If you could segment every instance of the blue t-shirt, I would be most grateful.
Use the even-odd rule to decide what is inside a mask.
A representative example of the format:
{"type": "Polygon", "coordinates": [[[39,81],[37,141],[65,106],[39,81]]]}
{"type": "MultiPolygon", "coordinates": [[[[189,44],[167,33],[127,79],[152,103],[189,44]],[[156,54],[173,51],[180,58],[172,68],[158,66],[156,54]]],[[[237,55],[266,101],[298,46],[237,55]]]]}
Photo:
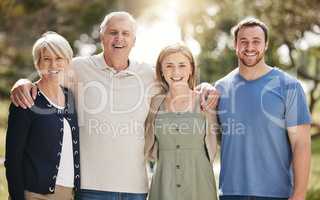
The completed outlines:
{"type": "Polygon", "coordinates": [[[303,90],[300,84],[295,78],[276,68],[274,68],[263,76],[256,80],[248,81],[241,76],[238,69],[236,69],[216,83],[217,88],[221,92],[221,96],[218,107],[218,119],[222,130],[221,153],[221,167],[219,187],[220,191],[220,195],[238,195],[253,196],[282,197],[286,198],[291,195],[293,183],[292,176],[292,154],[287,132],[287,127],[310,123],[311,119],[303,90]]]}

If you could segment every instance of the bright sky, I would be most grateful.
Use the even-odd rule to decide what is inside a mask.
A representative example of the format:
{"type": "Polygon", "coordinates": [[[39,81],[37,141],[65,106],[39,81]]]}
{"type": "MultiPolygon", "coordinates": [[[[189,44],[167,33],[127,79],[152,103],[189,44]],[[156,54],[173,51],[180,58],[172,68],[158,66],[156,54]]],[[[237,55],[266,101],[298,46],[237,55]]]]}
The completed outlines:
{"type": "MultiPolygon", "coordinates": [[[[155,64],[158,55],[161,49],[167,45],[179,42],[181,42],[181,30],[177,22],[179,10],[179,0],[161,0],[154,4],[150,8],[146,8],[144,13],[140,16],[136,18],[138,26],[137,33],[137,38],[135,46],[132,50],[130,57],[137,61],[150,63],[151,64],[155,64]]],[[[75,45],[78,49],[78,55],[82,56],[94,54],[97,48],[90,37],[86,34],[81,34],[80,39],[75,42],[75,45]]],[[[190,36],[186,39],[186,45],[191,49],[192,53],[196,56],[200,54],[201,49],[199,43],[190,36]]],[[[99,31],[99,27],[97,26],[93,30],[91,37],[97,38],[99,31]]]]}
{"type": "MultiPolygon", "coordinates": [[[[156,5],[148,9],[146,13],[137,19],[138,26],[136,46],[132,49],[131,57],[136,60],[151,63],[155,63],[158,55],[162,48],[170,44],[181,42],[181,30],[178,23],[178,1],[168,1],[162,0],[160,5],[156,5]]],[[[198,42],[191,37],[189,37],[186,42],[186,44],[191,50],[195,56],[199,54],[201,50],[198,42]]]]}

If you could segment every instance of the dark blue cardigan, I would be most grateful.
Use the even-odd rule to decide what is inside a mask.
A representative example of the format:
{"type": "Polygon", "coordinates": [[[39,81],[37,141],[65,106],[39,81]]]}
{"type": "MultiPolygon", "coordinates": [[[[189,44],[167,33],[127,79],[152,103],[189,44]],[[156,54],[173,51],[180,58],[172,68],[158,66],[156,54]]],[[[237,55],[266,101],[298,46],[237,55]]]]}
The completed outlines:
{"type": "Polygon", "coordinates": [[[74,99],[71,92],[63,88],[66,104],[65,109],[61,110],[56,108],[48,102],[39,90],[33,107],[29,109],[22,109],[11,104],[9,110],[8,126],[6,140],[6,157],[5,161],[6,173],[8,184],[9,193],[12,200],[24,200],[24,190],[42,194],[47,194],[54,193],[57,175],[59,167],[63,136],[63,118],[67,119],[71,127],[74,163],[74,178],[75,190],[78,190],[80,186],[80,174],[79,135],[79,130],[77,120],[77,116],[75,108],[74,99]]]}

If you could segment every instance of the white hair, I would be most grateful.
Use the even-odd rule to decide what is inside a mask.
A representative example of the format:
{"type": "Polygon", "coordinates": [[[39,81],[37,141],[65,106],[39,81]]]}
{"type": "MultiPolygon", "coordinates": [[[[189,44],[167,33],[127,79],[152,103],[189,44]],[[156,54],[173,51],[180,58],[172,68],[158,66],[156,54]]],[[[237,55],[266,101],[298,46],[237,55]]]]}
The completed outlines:
{"type": "Polygon", "coordinates": [[[105,31],[108,25],[113,17],[121,17],[129,19],[130,22],[132,23],[134,35],[136,33],[136,29],[137,25],[136,26],[136,21],[133,16],[129,13],[124,11],[119,11],[117,12],[112,12],[106,15],[100,25],[100,34],[103,34],[105,31]]]}
{"type": "Polygon", "coordinates": [[[66,59],[69,63],[70,62],[73,56],[73,51],[68,41],[62,36],[57,33],[52,31],[49,31],[45,33],[34,43],[32,51],[33,59],[34,64],[37,69],[39,69],[39,63],[41,56],[41,54],[45,48],[51,51],[55,54],[61,56],[66,59]]]}

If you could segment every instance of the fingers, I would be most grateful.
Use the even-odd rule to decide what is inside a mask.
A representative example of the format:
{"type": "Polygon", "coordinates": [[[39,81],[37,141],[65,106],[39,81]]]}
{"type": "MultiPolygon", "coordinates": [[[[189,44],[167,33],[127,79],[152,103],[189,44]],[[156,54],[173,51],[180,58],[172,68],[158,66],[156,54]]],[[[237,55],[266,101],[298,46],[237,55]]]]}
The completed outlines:
{"type": "Polygon", "coordinates": [[[27,105],[23,102],[25,101],[21,100],[22,99],[18,96],[16,96],[16,101],[18,105],[19,108],[19,106],[22,107],[24,109],[28,108],[27,107],[27,105]]]}
{"type": "Polygon", "coordinates": [[[30,90],[25,90],[24,88],[22,95],[20,96],[20,100],[22,100],[25,105],[29,108],[31,108],[34,103],[33,99],[31,95],[30,90]]]}
{"type": "Polygon", "coordinates": [[[19,107],[19,103],[17,98],[16,97],[16,96],[11,93],[10,95],[10,99],[13,104],[17,107],[19,107]]]}
{"type": "Polygon", "coordinates": [[[37,87],[34,85],[31,89],[32,99],[35,100],[37,95],[37,87]]]}
{"type": "Polygon", "coordinates": [[[209,92],[206,88],[202,88],[202,90],[200,94],[200,101],[201,107],[203,110],[205,106],[206,108],[207,103],[206,102],[206,97],[208,96],[209,92]]]}
{"type": "Polygon", "coordinates": [[[208,99],[207,102],[206,110],[208,110],[214,112],[216,110],[218,103],[219,99],[219,95],[215,94],[211,94],[208,99]]]}
{"type": "Polygon", "coordinates": [[[218,104],[220,96],[220,94],[217,90],[213,89],[214,90],[207,91],[208,95],[204,103],[203,108],[206,111],[214,111],[216,108],[218,104]]]}
{"type": "Polygon", "coordinates": [[[30,91],[30,86],[18,86],[12,90],[10,98],[15,106],[19,106],[25,109],[27,108],[31,108],[34,103],[34,102],[31,96],[30,91]]]}
{"type": "Polygon", "coordinates": [[[199,92],[201,91],[201,85],[199,85],[195,87],[195,90],[199,92]]]}

